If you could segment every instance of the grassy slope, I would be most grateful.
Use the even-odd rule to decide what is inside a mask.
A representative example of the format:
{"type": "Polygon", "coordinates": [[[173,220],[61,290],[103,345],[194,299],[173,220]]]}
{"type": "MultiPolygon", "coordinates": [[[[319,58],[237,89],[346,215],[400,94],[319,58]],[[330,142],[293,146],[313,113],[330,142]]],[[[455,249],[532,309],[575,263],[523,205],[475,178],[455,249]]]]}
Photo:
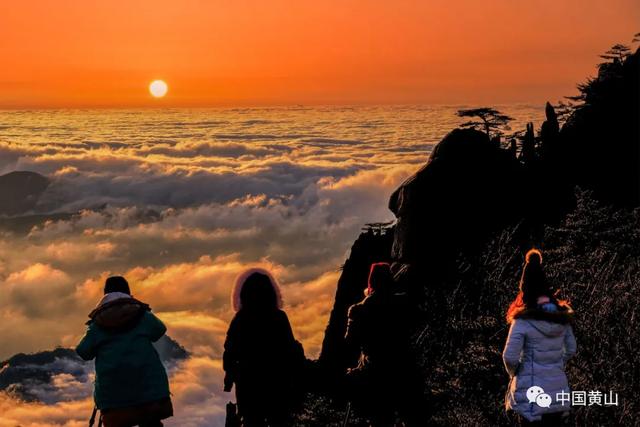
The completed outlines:
{"type": "MultiPolygon", "coordinates": [[[[574,390],[615,391],[619,396],[619,406],[574,408],[570,424],[578,426],[638,425],[640,414],[640,353],[636,350],[640,340],[640,330],[636,324],[640,315],[640,211],[614,210],[596,203],[589,193],[577,190],[577,209],[568,215],[559,225],[547,227],[545,232],[544,263],[548,277],[560,292],[560,296],[570,300],[577,313],[575,328],[579,353],[568,365],[569,381],[574,390]]],[[[457,279],[427,297],[429,317],[422,334],[416,338],[424,363],[425,380],[432,392],[432,426],[489,426],[512,425],[512,421],[505,413],[503,403],[508,380],[502,364],[501,353],[508,330],[503,314],[516,293],[523,261],[516,230],[507,230],[494,237],[483,253],[472,258],[459,258],[457,279]]],[[[345,402],[334,402],[322,395],[309,395],[296,424],[300,426],[340,426],[345,413],[345,402]]],[[[349,426],[367,425],[354,413],[349,426]]]]}
{"type": "MultiPolygon", "coordinates": [[[[544,265],[549,279],[560,292],[560,296],[570,300],[577,313],[575,328],[579,353],[568,365],[568,378],[574,390],[614,391],[619,394],[619,407],[590,407],[573,409],[572,423],[579,426],[604,425],[637,425],[640,412],[640,357],[637,346],[640,342],[640,331],[636,323],[640,317],[640,211],[615,210],[597,204],[588,193],[578,191],[576,209],[560,224],[545,230],[544,265]]],[[[472,260],[460,260],[460,282],[451,284],[451,292],[443,303],[448,308],[440,316],[440,326],[429,333],[435,341],[423,338],[421,345],[425,359],[426,377],[435,391],[434,400],[438,408],[433,421],[437,425],[510,425],[502,405],[508,378],[502,366],[501,353],[508,330],[504,320],[504,312],[516,293],[523,260],[513,231],[505,231],[494,239],[481,256],[472,260]],[[443,342],[444,333],[452,339],[443,342]]]]}

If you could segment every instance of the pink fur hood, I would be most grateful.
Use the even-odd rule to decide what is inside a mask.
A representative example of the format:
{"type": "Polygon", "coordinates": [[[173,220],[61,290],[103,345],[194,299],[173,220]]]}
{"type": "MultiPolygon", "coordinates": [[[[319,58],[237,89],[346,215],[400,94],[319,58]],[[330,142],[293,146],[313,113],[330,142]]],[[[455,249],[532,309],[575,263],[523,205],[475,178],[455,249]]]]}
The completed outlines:
{"type": "Polygon", "coordinates": [[[232,294],[231,303],[235,312],[239,311],[242,307],[240,297],[242,289],[248,277],[255,273],[259,273],[267,276],[270,280],[272,286],[276,295],[276,302],[278,309],[282,309],[282,299],[279,286],[273,275],[268,270],[261,268],[251,268],[239,275],[236,280],[232,294]]]}

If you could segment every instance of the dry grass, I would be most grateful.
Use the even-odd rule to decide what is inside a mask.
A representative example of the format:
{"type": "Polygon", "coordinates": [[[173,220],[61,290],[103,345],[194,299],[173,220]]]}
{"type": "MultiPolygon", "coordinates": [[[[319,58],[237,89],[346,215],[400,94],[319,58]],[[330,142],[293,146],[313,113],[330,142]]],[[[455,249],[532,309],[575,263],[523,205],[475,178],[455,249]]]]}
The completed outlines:
{"type": "MultiPolygon", "coordinates": [[[[578,345],[578,354],[568,365],[569,382],[574,390],[615,391],[619,396],[619,407],[577,407],[573,409],[569,424],[577,426],[640,426],[640,330],[636,323],[640,318],[640,210],[630,211],[616,210],[596,204],[589,193],[577,190],[577,209],[558,225],[547,227],[540,245],[544,253],[544,265],[548,278],[560,292],[560,297],[570,300],[577,314],[574,328],[578,345]]],[[[532,244],[523,244],[522,232],[518,228],[504,231],[495,237],[481,254],[459,258],[457,275],[443,287],[427,290],[425,303],[428,319],[415,341],[422,356],[425,380],[430,390],[431,413],[433,426],[505,426],[514,424],[514,420],[506,414],[503,405],[508,379],[502,364],[501,354],[508,330],[504,313],[516,294],[525,252],[532,244]]],[[[335,402],[328,398],[309,394],[296,426],[340,426],[345,413],[344,402],[335,402]]],[[[364,420],[353,417],[350,426],[365,426],[364,420]]]]}
{"type": "MultiPolygon", "coordinates": [[[[568,377],[573,390],[617,392],[619,396],[619,407],[576,407],[572,412],[571,423],[577,426],[640,425],[640,354],[637,347],[640,342],[640,330],[635,322],[640,319],[640,211],[618,211],[598,205],[586,192],[577,191],[577,209],[560,224],[546,229],[543,244],[545,270],[549,279],[560,292],[560,296],[570,300],[577,313],[575,328],[579,353],[568,365],[568,377]]],[[[514,423],[505,413],[503,404],[508,378],[502,366],[501,353],[508,330],[503,315],[516,293],[526,245],[520,245],[515,229],[498,235],[479,257],[459,259],[459,280],[449,284],[446,292],[434,291],[429,298],[447,309],[438,311],[430,320],[419,344],[424,356],[425,377],[433,391],[434,425],[494,426],[514,423]]]]}

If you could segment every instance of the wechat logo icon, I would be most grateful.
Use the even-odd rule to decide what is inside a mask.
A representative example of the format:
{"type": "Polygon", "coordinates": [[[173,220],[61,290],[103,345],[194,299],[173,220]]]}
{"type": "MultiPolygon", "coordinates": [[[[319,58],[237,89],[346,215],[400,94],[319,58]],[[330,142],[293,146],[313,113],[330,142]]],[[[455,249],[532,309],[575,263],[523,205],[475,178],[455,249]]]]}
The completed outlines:
{"type": "Polygon", "coordinates": [[[534,403],[543,408],[549,408],[552,402],[552,399],[550,395],[545,393],[542,387],[537,386],[533,386],[526,390],[526,395],[530,403],[534,403]]]}

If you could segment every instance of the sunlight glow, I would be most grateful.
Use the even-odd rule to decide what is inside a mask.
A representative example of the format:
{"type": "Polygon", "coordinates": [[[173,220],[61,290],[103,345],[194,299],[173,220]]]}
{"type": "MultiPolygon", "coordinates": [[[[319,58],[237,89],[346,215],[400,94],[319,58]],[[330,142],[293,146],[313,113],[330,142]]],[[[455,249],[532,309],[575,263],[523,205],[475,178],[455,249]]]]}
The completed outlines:
{"type": "Polygon", "coordinates": [[[152,96],[156,98],[161,98],[165,96],[168,90],[168,85],[162,80],[155,80],[151,82],[149,86],[149,90],[152,96]]]}

